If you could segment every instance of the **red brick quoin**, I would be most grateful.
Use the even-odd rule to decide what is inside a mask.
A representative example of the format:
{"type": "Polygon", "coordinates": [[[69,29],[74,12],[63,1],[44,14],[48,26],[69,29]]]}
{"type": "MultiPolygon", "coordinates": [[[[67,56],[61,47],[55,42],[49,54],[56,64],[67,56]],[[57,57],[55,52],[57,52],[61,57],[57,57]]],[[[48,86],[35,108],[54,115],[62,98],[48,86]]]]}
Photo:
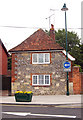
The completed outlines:
{"type": "Polygon", "coordinates": [[[14,68],[18,67],[17,66],[16,62],[17,64],[17,59],[16,61],[17,57],[13,52],[12,55],[12,82],[13,82],[18,79],[14,77],[17,76],[17,73],[14,72],[18,70],[14,68]]]}

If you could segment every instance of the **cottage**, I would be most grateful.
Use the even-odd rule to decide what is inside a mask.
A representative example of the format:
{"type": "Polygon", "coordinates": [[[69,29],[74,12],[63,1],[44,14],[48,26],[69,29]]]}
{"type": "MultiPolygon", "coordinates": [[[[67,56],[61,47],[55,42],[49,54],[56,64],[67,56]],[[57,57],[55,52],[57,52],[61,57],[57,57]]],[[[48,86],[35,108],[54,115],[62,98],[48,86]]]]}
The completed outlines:
{"type": "MultiPolygon", "coordinates": [[[[62,94],[66,94],[66,74],[63,70],[63,61],[65,61],[66,60],[65,53],[64,49],[57,43],[56,43],[54,30],[54,26],[52,24],[50,31],[50,36],[45,33],[42,29],[39,29],[35,32],[29,37],[20,44],[9,51],[10,52],[12,53],[12,93],[13,95],[16,90],[23,90],[23,84],[25,88],[26,86],[26,90],[32,90],[35,96],[36,95],[49,95],[62,94]]],[[[74,60],[74,59],[71,55],[69,60],[75,61],[74,60]]]]}

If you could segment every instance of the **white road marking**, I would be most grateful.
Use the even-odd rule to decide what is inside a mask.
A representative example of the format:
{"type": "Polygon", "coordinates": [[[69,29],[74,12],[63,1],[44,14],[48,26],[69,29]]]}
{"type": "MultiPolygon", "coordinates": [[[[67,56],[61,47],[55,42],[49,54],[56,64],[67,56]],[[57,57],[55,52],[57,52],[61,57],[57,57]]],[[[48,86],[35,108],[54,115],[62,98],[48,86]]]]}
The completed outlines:
{"type": "Polygon", "coordinates": [[[21,116],[25,116],[29,115],[36,116],[43,116],[48,117],[46,116],[51,117],[56,117],[69,118],[76,118],[76,116],[64,115],[55,115],[43,114],[33,114],[29,113],[17,112],[3,112],[1,113],[8,114],[9,114],[21,116]]]}
{"type": "Polygon", "coordinates": [[[42,114],[32,114],[30,115],[39,116],[46,116],[53,117],[57,117],[70,118],[76,118],[76,116],[63,115],[54,115],[42,114]]]}
{"type": "Polygon", "coordinates": [[[18,112],[3,112],[1,113],[8,114],[21,116],[26,116],[32,113],[28,113],[18,112]]]}

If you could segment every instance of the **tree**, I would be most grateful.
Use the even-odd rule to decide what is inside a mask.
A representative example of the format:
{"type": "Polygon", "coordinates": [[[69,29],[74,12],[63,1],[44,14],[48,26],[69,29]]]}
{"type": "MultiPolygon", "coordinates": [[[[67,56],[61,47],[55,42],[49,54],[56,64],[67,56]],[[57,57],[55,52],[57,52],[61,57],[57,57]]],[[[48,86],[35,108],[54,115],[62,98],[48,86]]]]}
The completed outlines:
{"type": "Polygon", "coordinates": [[[82,68],[82,72],[83,70],[83,44],[81,45],[80,46],[80,64],[82,68]]]}
{"type": "Polygon", "coordinates": [[[9,56],[8,59],[8,70],[11,70],[11,56],[9,56]]]}
{"type": "MultiPolygon", "coordinates": [[[[76,64],[81,66],[83,72],[83,44],[80,44],[80,40],[77,34],[78,33],[72,32],[74,31],[71,32],[67,31],[67,36],[68,48],[68,52],[76,59],[74,63],[74,66],[76,64]]],[[[59,46],[62,46],[65,50],[66,48],[66,34],[64,29],[62,30],[55,31],[55,41],[61,45],[59,46]]],[[[49,33],[46,29],[46,32],[49,36],[49,33]]]]}
{"type": "MultiPolygon", "coordinates": [[[[73,32],[74,31],[70,32],[68,30],[67,35],[68,48],[68,52],[76,59],[74,63],[74,66],[76,64],[81,66],[82,72],[83,70],[83,53],[82,55],[83,51],[83,43],[81,46],[80,41],[80,40],[78,36],[77,37],[77,33],[73,32]]],[[[60,44],[65,50],[66,48],[66,42],[65,35],[66,37],[65,32],[65,30],[64,29],[62,30],[58,30],[58,32],[55,31],[56,36],[55,34],[55,36],[56,42],[60,44]]]]}
{"type": "MultiPolygon", "coordinates": [[[[80,40],[76,33],[72,31],[73,32],[69,32],[68,30],[67,35],[67,39],[68,47],[68,51],[71,51],[72,48],[76,46],[79,46],[80,44],[80,40]]],[[[66,48],[66,40],[65,35],[66,37],[65,33],[66,35],[64,28],[63,30],[59,30],[57,31],[59,32],[55,31],[55,36],[56,42],[60,44],[65,50],[66,48]]]]}
{"type": "Polygon", "coordinates": [[[80,65],[82,70],[80,71],[83,71],[83,43],[82,45],[76,46],[74,46],[70,52],[70,54],[74,57],[75,57],[76,60],[75,60],[74,64],[79,65],[80,65]]]}

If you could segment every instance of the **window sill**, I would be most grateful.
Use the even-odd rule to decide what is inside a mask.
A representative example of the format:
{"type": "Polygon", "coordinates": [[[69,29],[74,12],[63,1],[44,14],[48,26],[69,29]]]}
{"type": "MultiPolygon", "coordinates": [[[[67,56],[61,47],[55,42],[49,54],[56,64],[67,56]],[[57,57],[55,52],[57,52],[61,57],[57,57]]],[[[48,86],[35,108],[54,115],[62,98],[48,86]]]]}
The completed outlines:
{"type": "Polygon", "coordinates": [[[32,87],[50,87],[52,85],[32,85],[32,87]]]}
{"type": "Polygon", "coordinates": [[[49,63],[31,63],[34,65],[47,65],[51,63],[49,63]]]}

